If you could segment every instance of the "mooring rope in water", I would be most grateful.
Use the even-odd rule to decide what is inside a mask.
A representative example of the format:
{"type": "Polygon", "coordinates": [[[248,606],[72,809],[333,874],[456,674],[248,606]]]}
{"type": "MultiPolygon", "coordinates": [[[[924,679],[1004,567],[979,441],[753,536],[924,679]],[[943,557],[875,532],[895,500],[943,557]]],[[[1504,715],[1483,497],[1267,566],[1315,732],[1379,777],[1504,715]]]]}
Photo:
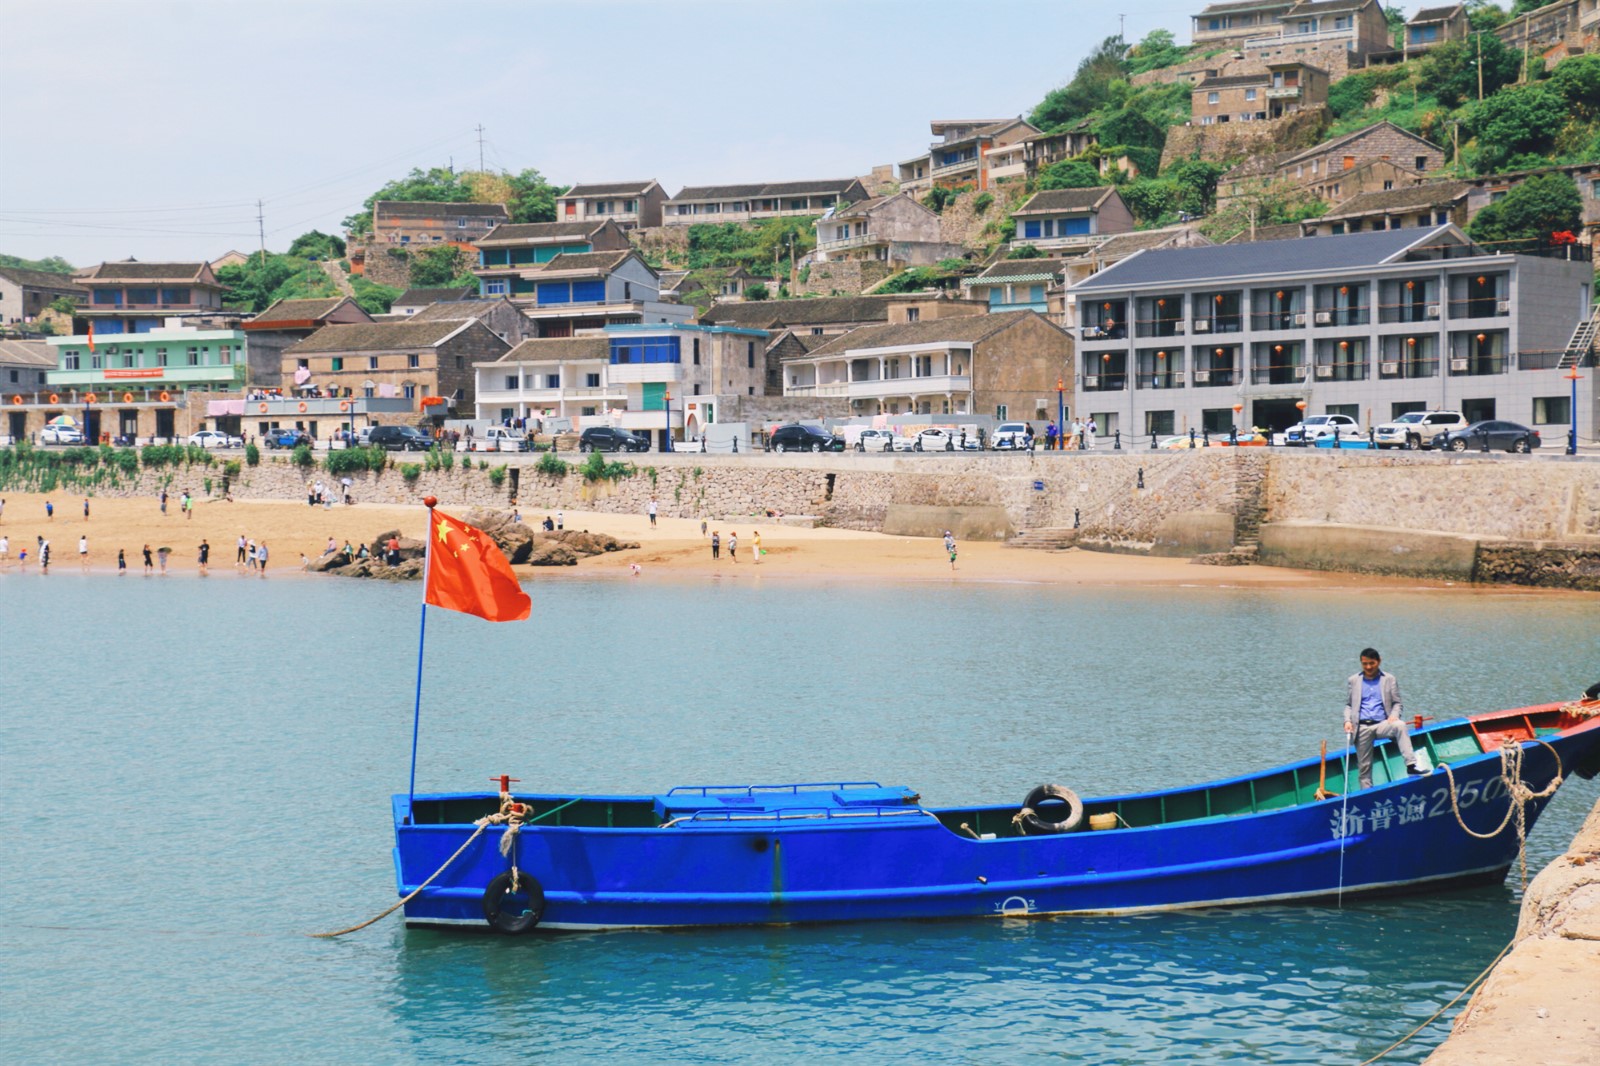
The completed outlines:
{"type": "MultiPolygon", "coordinates": [[[[417,896],[446,870],[490,825],[508,824],[507,839],[513,839],[523,826],[540,820],[579,801],[575,799],[562,804],[532,819],[525,819],[526,806],[513,800],[509,793],[502,793],[500,811],[475,820],[476,829],[449,858],[413,891],[371,919],[339,931],[309,934],[312,938],[334,938],[358,931],[372,925],[398,910],[417,896]]],[[[510,845],[503,839],[500,847],[503,855],[509,853],[510,845]]]]}
{"type": "Polygon", "coordinates": [[[1535,737],[1534,741],[1550,751],[1556,762],[1556,773],[1543,791],[1535,792],[1522,780],[1522,768],[1525,754],[1520,742],[1513,739],[1504,740],[1499,750],[1501,765],[1500,779],[1505,785],[1510,802],[1501,823],[1492,831],[1481,833],[1468,827],[1461,816],[1455,779],[1448,763],[1441,764],[1447,776],[1452,810],[1460,827],[1471,836],[1487,841],[1502,833],[1515,817],[1517,828],[1519,865],[1522,891],[1526,892],[1527,882],[1526,857],[1526,806],[1530,801],[1551,797],[1563,782],[1563,767],[1558,751],[1548,743],[1535,737]]]}
{"type": "Polygon", "coordinates": [[[1411,1031],[1377,1054],[1359,1064],[1359,1066],[1369,1066],[1405,1044],[1430,1025],[1484,980],[1498,964],[1511,950],[1515,944],[1514,939],[1502,949],[1486,968],[1470,981],[1459,993],[1411,1031]]]}

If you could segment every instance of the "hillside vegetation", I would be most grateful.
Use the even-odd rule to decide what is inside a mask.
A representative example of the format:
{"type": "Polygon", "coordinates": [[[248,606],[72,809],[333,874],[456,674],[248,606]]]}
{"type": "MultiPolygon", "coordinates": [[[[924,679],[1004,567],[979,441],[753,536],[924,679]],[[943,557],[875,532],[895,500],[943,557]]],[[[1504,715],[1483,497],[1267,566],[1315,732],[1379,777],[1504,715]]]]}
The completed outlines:
{"type": "Polygon", "coordinates": [[[70,276],[76,268],[62,258],[53,256],[38,260],[32,260],[16,256],[0,253],[0,267],[25,269],[70,276]]]}

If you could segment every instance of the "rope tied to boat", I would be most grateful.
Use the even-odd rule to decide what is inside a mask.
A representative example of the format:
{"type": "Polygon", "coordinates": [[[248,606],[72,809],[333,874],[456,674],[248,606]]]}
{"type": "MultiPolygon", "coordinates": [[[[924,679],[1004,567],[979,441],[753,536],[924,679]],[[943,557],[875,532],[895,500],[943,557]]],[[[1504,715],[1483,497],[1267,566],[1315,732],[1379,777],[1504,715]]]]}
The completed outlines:
{"type": "Polygon", "coordinates": [[[1526,890],[1527,881],[1526,858],[1526,807],[1530,802],[1551,797],[1563,783],[1563,769],[1559,753],[1547,742],[1534,738],[1535,742],[1550,751],[1556,762],[1556,772],[1544,790],[1534,792],[1523,779],[1522,770],[1525,753],[1519,741],[1509,738],[1502,741],[1499,751],[1501,766],[1500,780],[1505,784],[1509,801],[1507,811],[1498,826],[1486,833],[1472,830],[1462,818],[1458,801],[1458,789],[1449,763],[1441,764],[1447,776],[1452,810],[1458,825],[1471,836],[1485,840],[1499,836],[1515,818],[1518,840],[1518,855],[1522,889],[1526,890]]]}
{"type": "MultiPolygon", "coordinates": [[[[526,806],[514,800],[509,793],[500,793],[501,806],[498,812],[474,820],[475,830],[450,857],[413,891],[371,919],[338,931],[307,934],[313,938],[331,939],[358,931],[372,925],[398,910],[415,898],[444,872],[480,836],[492,825],[508,824],[507,838],[513,838],[526,822],[526,806]]],[[[510,846],[502,839],[501,854],[507,854],[510,846]]],[[[515,891],[516,868],[513,863],[513,891],[515,891]]]]}

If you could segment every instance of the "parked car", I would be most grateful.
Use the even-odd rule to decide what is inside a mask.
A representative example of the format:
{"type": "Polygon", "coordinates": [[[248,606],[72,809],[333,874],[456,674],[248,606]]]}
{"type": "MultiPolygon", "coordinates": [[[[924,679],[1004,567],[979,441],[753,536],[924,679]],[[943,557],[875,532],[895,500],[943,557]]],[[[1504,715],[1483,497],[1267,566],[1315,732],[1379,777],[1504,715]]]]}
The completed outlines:
{"type": "Polygon", "coordinates": [[[1457,452],[1482,449],[1486,438],[1490,449],[1524,454],[1540,446],[1542,442],[1538,431],[1514,422],[1499,420],[1483,420],[1462,428],[1439,434],[1432,441],[1432,448],[1457,452]]]}
{"type": "Polygon", "coordinates": [[[468,451],[487,451],[516,452],[527,451],[530,445],[525,434],[520,431],[501,426],[490,426],[481,435],[475,436],[468,442],[468,451]]]}
{"type": "Polygon", "coordinates": [[[914,451],[955,451],[955,438],[948,430],[936,427],[922,430],[915,438],[914,451]]]}
{"type": "Polygon", "coordinates": [[[426,451],[432,447],[433,441],[419,429],[409,426],[374,426],[368,438],[369,445],[382,447],[387,450],[396,451],[426,451]]]}
{"type": "Polygon", "coordinates": [[[856,444],[856,450],[864,452],[883,452],[892,451],[894,447],[894,435],[892,431],[884,429],[866,429],[861,432],[856,444]]]}
{"type": "Polygon", "coordinates": [[[807,451],[816,452],[844,450],[844,440],[819,427],[800,424],[790,424],[778,427],[773,433],[769,442],[771,450],[780,452],[793,451],[807,451]]]}
{"type": "Polygon", "coordinates": [[[1414,450],[1430,447],[1434,438],[1440,434],[1467,427],[1469,423],[1461,413],[1456,411],[1417,411],[1404,414],[1391,421],[1377,426],[1374,431],[1375,444],[1379,449],[1392,448],[1403,448],[1414,450]]]}
{"type": "Polygon", "coordinates": [[[40,432],[40,444],[81,445],[85,443],[84,435],[74,426],[55,426],[45,426],[40,432]]]}
{"type": "Polygon", "coordinates": [[[356,437],[357,444],[364,447],[370,445],[370,439],[374,426],[369,425],[361,427],[357,432],[356,437]]]}
{"type": "Polygon", "coordinates": [[[243,446],[243,441],[241,437],[235,436],[216,430],[202,430],[190,435],[187,439],[188,445],[196,445],[206,448],[235,448],[243,446]]]}
{"type": "Polygon", "coordinates": [[[1026,440],[1030,432],[1030,424],[1023,422],[1004,422],[997,427],[992,438],[991,447],[996,450],[1013,449],[1018,449],[1026,447],[1026,440]]]}
{"type": "Polygon", "coordinates": [[[276,427],[260,435],[260,440],[267,448],[293,448],[303,444],[309,445],[311,441],[309,435],[302,430],[292,427],[276,427]]]}
{"type": "Polygon", "coordinates": [[[1336,435],[1344,439],[1355,439],[1365,437],[1355,418],[1346,415],[1326,414],[1305,417],[1300,423],[1290,427],[1285,434],[1286,443],[1293,446],[1313,445],[1319,439],[1336,435]]]}
{"type": "Polygon", "coordinates": [[[625,451],[634,452],[643,452],[649,449],[648,440],[622,428],[600,426],[585,428],[580,436],[579,451],[584,452],[598,451],[605,452],[625,451]]]}

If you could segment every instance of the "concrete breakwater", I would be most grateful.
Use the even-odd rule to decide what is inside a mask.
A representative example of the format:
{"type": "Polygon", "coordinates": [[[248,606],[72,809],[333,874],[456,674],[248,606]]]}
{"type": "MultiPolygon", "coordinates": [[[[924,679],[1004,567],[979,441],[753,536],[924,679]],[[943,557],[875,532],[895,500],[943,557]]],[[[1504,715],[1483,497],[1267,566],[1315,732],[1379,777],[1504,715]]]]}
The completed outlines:
{"type": "MultiPolygon", "coordinates": [[[[1007,539],[1022,531],[1075,528],[1081,547],[1182,556],[1218,552],[1259,540],[1261,562],[1289,566],[1600,590],[1600,462],[1404,453],[1199,449],[1178,451],[886,456],[849,454],[717,456],[683,453],[622,457],[633,473],[612,479],[586,480],[576,464],[562,477],[539,471],[535,457],[495,453],[406,479],[399,468],[349,474],[356,501],[409,503],[431,494],[450,506],[506,506],[514,499],[526,516],[561,509],[641,514],[652,496],[665,516],[718,518],[782,512],[848,528],[932,536],[949,527],[964,539],[1007,539]]],[[[233,479],[232,493],[251,498],[303,499],[311,480],[338,481],[324,470],[297,468],[283,457],[271,456],[233,479]]],[[[100,495],[143,495],[188,490],[204,498],[204,480],[220,495],[220,467],[180,466],[143,470],[89,490],[100,495]]]]}

